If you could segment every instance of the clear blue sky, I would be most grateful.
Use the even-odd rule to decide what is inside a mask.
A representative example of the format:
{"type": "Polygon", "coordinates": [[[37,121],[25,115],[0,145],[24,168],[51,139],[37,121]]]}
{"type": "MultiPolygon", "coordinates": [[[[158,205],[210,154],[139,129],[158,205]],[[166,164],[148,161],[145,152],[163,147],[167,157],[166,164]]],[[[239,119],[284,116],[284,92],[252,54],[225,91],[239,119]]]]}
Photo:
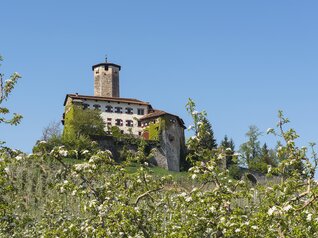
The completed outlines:
{"type": "MultiPolygon", "coordinates": [[[[16,70],[23,76],[6,105],[14,112],[22,113],[24,117],[21,125],[14,127],[0,126],[0,139],[7,141],[8,146],[30,152],[36,140],[41,137],[42,129],[52,121],[60,121],[63,111],[63,101],[67,93],[93,94],[93,75],[90,66],[104,61],[104,55],[108,54],[110,61],[121,65],[121,95],[151,102],[153,106],[178,115],[189,125],[191,121],[184,108],[189,96],[195,100],[199,110],[205,109],[213,126],[215,135],[219,143],[225,134],[233,138],[237,147],[246,140],[245,135],[249,125],[255,124],[262,131],[266,131],[268,127],[274,127],[277,121],[277,110],[282,109],[291,121],[291,125],[300,133],[299,146],[305,145],[311,141],[318,141],[318,114],[317,107],[318,71],[318,1],[279,0],[260,1],[250,0],[214,1],[210,0],[202,1],[127,1],[72,1],[33,1],[3,0],[0,5],[0,53],[5,59],[0,70],[8,76],[16,70]]],[[[261,140],[273,146],[275,139],[271,136],[263,136],[261,140]]]]}

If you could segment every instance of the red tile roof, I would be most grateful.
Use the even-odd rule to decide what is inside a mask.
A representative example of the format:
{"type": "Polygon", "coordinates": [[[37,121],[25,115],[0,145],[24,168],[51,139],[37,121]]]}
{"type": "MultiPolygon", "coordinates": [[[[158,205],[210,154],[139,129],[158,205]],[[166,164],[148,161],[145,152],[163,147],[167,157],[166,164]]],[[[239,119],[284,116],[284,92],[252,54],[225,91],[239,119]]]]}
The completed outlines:
{"type": "Polygon", "coordinates": [[[144,120],[157,117],[167,114],[169,113],[166,112],[161,110],[153,109],[153,112],[151,112],[147,114],[140,118],[140,120],[144,120]]]}
{"type": "Polygon", "coordinates": [[[117,102],[121,102],[134,104],[141,105],[149,106],[151,107],[150,103],[148,102],[141,101],[136,99],[128,98],[110,97],[91,96],[82,95],[74,94],[67,94],[65,99],[64,102],[64,107],[66,104],[68,96],[69,97],[73,99],[88,100],[106,101],[117,102]]]}
{"type": "Polygon", "coordinates": [[[184,121],[179,117],[176,115],[171,114],[161,110],[153,109],[153,112],[152,112],[148,114],[147,114],[139,119],[141,121],[154,118],[157,118],[164,115],[169,115],[175,117],[179,121],[180,125],[184,128],[187,128],[184,125],[184,121]]]}

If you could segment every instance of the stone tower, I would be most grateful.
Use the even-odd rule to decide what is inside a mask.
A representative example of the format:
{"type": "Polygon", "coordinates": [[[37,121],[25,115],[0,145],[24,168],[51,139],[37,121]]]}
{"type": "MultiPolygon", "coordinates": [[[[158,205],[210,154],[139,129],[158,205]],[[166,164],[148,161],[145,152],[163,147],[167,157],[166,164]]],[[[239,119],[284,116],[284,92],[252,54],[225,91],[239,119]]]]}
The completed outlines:
{"type": "Polygon", "coordinates": [[[92,69],[94,73],[94,96],[109,97],[120,97],[119,86],[119,72],[122,66],[111,63],[109,63],[105,62],[107,63],[102,63],[92,66],[92,69]]]}

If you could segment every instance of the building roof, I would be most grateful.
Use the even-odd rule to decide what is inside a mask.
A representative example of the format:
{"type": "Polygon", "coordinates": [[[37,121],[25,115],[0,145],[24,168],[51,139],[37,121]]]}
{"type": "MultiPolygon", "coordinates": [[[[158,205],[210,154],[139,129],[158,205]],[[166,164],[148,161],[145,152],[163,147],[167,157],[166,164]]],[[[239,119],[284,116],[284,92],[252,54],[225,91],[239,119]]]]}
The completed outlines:
{"type": "Polygon", "coordinates": [[[179,117],[177,115],[171,114],[161,110],[155,109],[154,108],[152,113],[147,114],[139,119],[141,121],[150,119],[155,118],[157,118],[161,116],[168,115],[175,117],[183,128],[187,128],[184,125],[184,121],[179,117]]]}
{"type": "Polygon", "coordinates": [[[74,94],[67,94],[64,101],[64,105],[65,107],[68,97],[72,98],[74,100],[91,100],[102,101],[119,102],[135,104],[140,105],[151,106],[149,102],[146,102],[135,99],[129,98],[111,97],[110,97],[90,96],[74,94]]]}
{"type": "Polygon", "coordinates": [[[92,70],[93,70],[97,67],[104,66],[106,68],[108,68],[108,66],[111,66],[119,68],[119,70],[121,70],[121,66],[113,63],[100,63],[92,66],[92,70]]]}

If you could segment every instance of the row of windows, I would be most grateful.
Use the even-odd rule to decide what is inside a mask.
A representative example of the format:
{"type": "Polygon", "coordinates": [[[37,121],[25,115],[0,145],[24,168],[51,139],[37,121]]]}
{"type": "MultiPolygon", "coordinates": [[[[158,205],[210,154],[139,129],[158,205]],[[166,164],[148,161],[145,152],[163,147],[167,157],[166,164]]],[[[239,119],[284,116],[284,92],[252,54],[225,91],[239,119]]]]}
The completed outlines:
{"type": "MultiPolygon", "coordinates": [[[[106,106],[105,107],[105,112],[113,113],[111,112],[118,113],[122,114],[121,113],[125,112],[127,114],[133,114],[134,112],[133,108],[129,107],[125,108],[123,112],[123,107],[113,107],[109,105],[108,105],[106,106]]],[[[138,108],[137,111],[137,115],[144,115],[145,111],[143,108],[138,108]]],[[[93,105],[94,109],[96,109],[100,110],[101,108],[101,106],[97,104],[95,104],[93,105]]],[[[84,103],[83,106],[84,109],[89,108],[89,104],[84,103]]]]}
{"type": "MultiPolygon", "coordinates": [[[[154,121],[150,121],[142,122],[144,123],[139,122],[141,127],[146,127],[151,124],[154,124],[158,122],[157,120],[152,120],[154,121]]],[[[176,123],[176,119],[170,119],[169,121],[172,123],[176,123]]]]}
{"type": "MultiPolygon", "coordinates": [[[[139,136],[142,136],[142,132],[140,130],[138,133],[139,136]]],[[[121,134],[124,134],[124,130],[120,130],[121,134]]],[[[111,134],[110,132],[106,132],[106,133],[111,134]]]]}
{"type": "MultiPolygon", "coordinates": [[[[122,119],[115,119],[115,125],[118,126],[123,126],[124,124],[122,119]]],[[[129,127],[133,127],[133,120],[126,120],[125,122],[125,126],[129,127]]],[[[112,125],[112,120],[111,118],[107,118],[107,125],[110,126],[112,125]]],[[[141,127],[141,123],[142,122],[138,121],[138,127],[141,127]]]]}

